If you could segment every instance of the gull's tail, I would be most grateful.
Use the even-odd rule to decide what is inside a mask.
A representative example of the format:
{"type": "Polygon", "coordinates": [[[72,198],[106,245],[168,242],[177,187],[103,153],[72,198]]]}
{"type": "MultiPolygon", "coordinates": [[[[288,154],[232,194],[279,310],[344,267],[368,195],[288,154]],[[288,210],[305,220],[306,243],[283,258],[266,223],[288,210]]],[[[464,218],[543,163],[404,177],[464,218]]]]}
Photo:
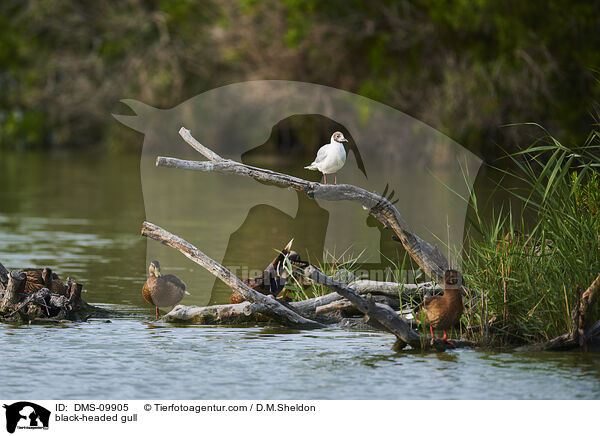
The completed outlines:
{"type": "Polygon", "coordinates": [[[306,169],[313,170],[317,170],[318,168],[316,167],[314,162],[312,163],[308,166],[304,167],[306,169]]]}

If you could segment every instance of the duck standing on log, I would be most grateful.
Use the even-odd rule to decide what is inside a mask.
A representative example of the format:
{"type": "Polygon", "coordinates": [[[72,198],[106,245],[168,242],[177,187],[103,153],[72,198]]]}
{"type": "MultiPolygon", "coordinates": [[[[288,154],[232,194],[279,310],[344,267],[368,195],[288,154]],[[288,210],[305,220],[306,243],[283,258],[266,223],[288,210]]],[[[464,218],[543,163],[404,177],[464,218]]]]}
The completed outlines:
{"type": "Polygon", "coordinates": [[[142,294],[145,300],[156,308],[156,319],[159,319],[159,307],[169,306],[173,307],[181,301],[185,294],[191,294],[186,291],[186,286],[184,282],[174,275],[170,274],[162,275],[160,271],[160,265],[157,260],[153,260],[149,266],[149,277],[143,287],[142,294]]]}
{"type": "MultiPolygon", "coordinates": [[[[317,153],[316,159],[310,165],[305,167],[305,169],[320,171],[324,177],[324,183],[327,184],[326,179],[326,174],[335,174],[344,166],[346,159],[346,152],[342,142],[347,142],[347,140],[341,132],[337,131],[331,136],[330,143],[322,146],[317,153]]],[[[334,175],[335,184],[337,184],[337,177],[334,175]]]]}
{"type": "Polygon", "coordinates": [[[447,330],[457,324],[463,312],[463,305],[461,292],[462,286],[462,275],[457,270],[446,270],[444,277],[444,294],[440,296],[425,297],[421,311],[417,315],[418,320],[424,318],[425,322],[429,325],[432,338],[435,338],[433,331],[434,328],[443,330],[444,334],[441,339],[452,344],[447,338],[447,330]]]}

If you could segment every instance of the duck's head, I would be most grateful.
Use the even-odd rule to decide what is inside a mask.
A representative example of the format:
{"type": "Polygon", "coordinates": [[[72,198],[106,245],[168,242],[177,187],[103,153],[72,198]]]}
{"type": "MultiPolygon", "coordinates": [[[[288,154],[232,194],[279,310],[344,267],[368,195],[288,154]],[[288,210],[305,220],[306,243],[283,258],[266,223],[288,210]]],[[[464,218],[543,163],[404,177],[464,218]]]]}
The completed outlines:
{"type": "Polygon", "coordinates": [[[340,143],[343,142],[347,142],[347,140],[341,132],[337,131],[332,135],[331,140],[331,142],[336,142],[340,143]]]}
{"type": "Polygon", "coordinates": [[[454,269],[450,269],[445,271],[444,278],[444,289],[460,289],[462,286],[462,276],[460,272],[454,269]]]}
{"type": "Polygon", "coordinates": [[[150,276],[159,277],[160,277],[161,273],[160,272],[160,265],[158,261],[156,260],[152,260],[149,266],[149,272],[150,276]]]}

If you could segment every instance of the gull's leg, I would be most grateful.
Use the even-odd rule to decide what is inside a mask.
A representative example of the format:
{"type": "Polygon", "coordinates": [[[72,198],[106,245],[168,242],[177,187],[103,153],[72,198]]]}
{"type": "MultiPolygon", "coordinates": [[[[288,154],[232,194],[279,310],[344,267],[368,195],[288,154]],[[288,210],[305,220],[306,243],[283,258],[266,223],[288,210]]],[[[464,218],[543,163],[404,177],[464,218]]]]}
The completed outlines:
{"type": "Polygon", "coordinates": [[[337,174],[334,174],[334,182],[337,186],[337,174]]]}
{"type": "Polygon", "coordinates": [[[327,184],[326,179],[326,174],[323,174],[324,178],[324,184],[327,184]]]}

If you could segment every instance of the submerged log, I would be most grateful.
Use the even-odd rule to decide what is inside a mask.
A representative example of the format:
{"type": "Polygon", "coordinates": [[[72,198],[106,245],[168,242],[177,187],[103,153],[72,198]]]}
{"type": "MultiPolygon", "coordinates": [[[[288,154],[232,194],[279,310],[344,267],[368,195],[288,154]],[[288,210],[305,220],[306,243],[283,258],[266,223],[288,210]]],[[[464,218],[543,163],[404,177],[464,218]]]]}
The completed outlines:
{"type": "Polygon", "coordinates": [[[30,322],[42,320],[49,321],[58,321],[62,320],[81,321],[85,320],[89,317],[84,310],[75,310],[69,299],[63,295],[52,292],[45,287],[36,291],[23,294],[23,298],[10,306],[4,306],[4,319],[23,322],[30,322]]]}
{"type": "MultiPolygon", "coordinates": [[[[242,301],[229,304],[202,307],[196,306],[178,306],[162,318],[168,321],[177,322],[189,322],[208,325],[264,322],[266,319],[264,314],[267,309],[264,305],[257,304],[241,305],[242,301]]],[[[361,294],[372,294],[376,302],[387,304],[395,310],[399,310],[399,296],[404,300],[419,301],[427,294],[437,295],[443,291],[441,287],[432,282],[416,284],[404,284],[393,282],[384,282],[365,280],[356,280],[348,286],[361,294]]],[[[361,314],[352,304],[336,291],[321,296],[288,303],[290,308],[304,317],[326,324],[338,324],[345,321],[350,316],[361,314]]],[[[305,271],[300,270],[301,276],[295,278],[299,280],[311,280],[306,278],[305,271]]],[[[407,320],[412,327],[411,321],[407,320]]]]}
{"type": "MultiPolygon", "coordinates": [[[[189,306],[179,305],[162,317],[165,321],[176,322],[186,322],[205,325],[260,323],[269,321],[270,317],[266,316],[268,309],[265,305],[246,302],[241,303],[218,305],[201,307],[197,306],[189,306]]],[[[307,318],[313,319],[324,324],[336,324],[341,325],[348,320],[348,316],[360,313],[349,301],[336,292],[332,292],[326,295],[305,300],[289,303],[289,307],[296,312],[307,318]]],[[[374,300],[379,303],[385,302],[394,309],[398,307],[398,300],[384,296],[373,295],[374,300]]],[[[412,320],[407,321],[412,327],[412,320]]]]}
{"type": "Polygon", "coordinates": [[[408,225],[391,201],[384,197],[353,185],[346,184],[334,185],[325,185],[317,182],[313,182],[270,170],[249,166],[233,160],[223,158],[194,139],[188,130],[182,127],[179,132],[185,141],[210,161],[191,161],[159,156],[155,165],[166,167],[207,172],[215,172],[248,176],[258,181],[270,183],[282,187],[288,187],[305,193],[312,198],[334,201],[347,200],[357,202],[387,227],[393,230],[409,254],[427,275],[439,283],[443,282],[444,273],[448,268],[448,262],[438,248],[423,240],[411,231],[408,225]]]}

